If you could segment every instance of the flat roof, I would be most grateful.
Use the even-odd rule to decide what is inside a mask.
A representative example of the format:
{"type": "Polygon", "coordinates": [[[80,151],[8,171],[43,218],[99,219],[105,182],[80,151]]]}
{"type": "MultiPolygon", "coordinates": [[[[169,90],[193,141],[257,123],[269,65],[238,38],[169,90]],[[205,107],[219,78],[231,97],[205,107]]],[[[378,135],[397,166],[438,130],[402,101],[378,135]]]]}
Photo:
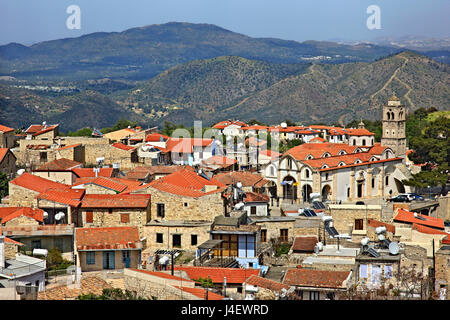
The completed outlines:
{"type": "Polygon", "coordinates": [[[219,245],[224,241],[222,240],[207,240],[207,241],[203,243],[198,246],[199,249],[212,249],[219,245]]]}

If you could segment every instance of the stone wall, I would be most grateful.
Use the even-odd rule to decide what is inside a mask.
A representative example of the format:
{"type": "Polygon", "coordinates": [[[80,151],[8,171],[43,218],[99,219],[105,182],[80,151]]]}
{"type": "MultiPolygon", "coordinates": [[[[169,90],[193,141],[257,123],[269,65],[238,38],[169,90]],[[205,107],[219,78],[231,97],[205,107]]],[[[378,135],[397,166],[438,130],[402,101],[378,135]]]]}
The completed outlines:
{"type": "Polygon", "coordinates": [[[197,246],[210,239],[209,230],[210,232],[212,222],[206,222],[200,224],[189,226],[184,225],[181,223],[178,225],[175,224],[171,226],[163,225],[157,225],[156,223],[152,223],[144,227],[144,236],[146,239],[146,248],[142,254],[142,261],[146,261],[158,249],[173,249],[173,234],[179,234],[181,237],[181,247],[178,249],[196,252],[197,246]],[[193,245],[191,242],[191,235],[197,235],[197,243],[193,245]],[[157,234],[162,234],[162,243],[157,243],[157,234]]]}
{"type": "MultiPolygon", "coordinates": [[[[152,277],[142,273],[127,269],[124,269],[124,285],[127,290],[138,293],[137,295],[148,299],[167,300],[202,300],[202,299],[189,293],[180,290],[172,286],[171,284],[162,282],[155,280],[156,277],[152,277]]],[[[181,286],[182,282],[180,281],[176,286],[181,286]]],[[[182,286],[191,286],[187,283],[182,286]]]]}
{"type": "Polygon", "coordinates": [[[377,205],[329,205],[329,207],[326,211],[326,214],[332,216],[333,220],[333,224],[336,229],[339,233],[347,234],[351,234],[355,227],[355,219],[363,219],[363,230],[367,230],[367,225],[368,219],[374,219],[381,222],[381,206],[377,205]]]}
{"type": "Polygon", "coordinates": [[[38,192],[28,189],[22,187],[9,182],[9,206],[14,207],[37,207],[37,201],[35,197],[39,194],[38,192]]]}
{"type": "Polygon", "coordinates": [[[280,238],[280,229],[288,229],[288,241],[291,242],[295,236],[296,235],[296,231],[294,228],[294,221],[268,221],[258,222],[257,220],[256,225],[257,225],[261,226],[261,231],[266,229],[267,233],[266,242],[270,242],[271,239],[276,239],[280,238]]]}
{"type": "Polygon", "coordinates": [[[65,184],[71,185],[75,182],[76,178],[76,176],[73,172],[69,171],[56,171],[58,172],[52,171],[33,171],[32,174],[49,180],[65,184]]]}
{"type": "Polygon", "coordinates": [[[224,214],[224,206],[222,198],[219,192],[196,198],[178,195],[173,194],[161,191],[152,187],[148,187],[135,192],[133,193],[150,194],[152,198],[151,205],[151,216],[152,220],[157,219],[161,221],[182,221],[186,220],[201,221],[213,221],[216,216],[224,214]],[[165,217],[163,218],[157,216],[157,204],[164,204],[165,217]]]}
{"type": "Polygon", "coordinates": [[[5,260],[11,259],[15,259],[15,257],[18,252],[18,245],[6,242],[5,241],[4,250],[5,248],[5,252],[4,254],[5,260]]]}
{"type": "Polygon", "coordinates": [[[150,216],[149,212],[150,208],[145,208],[113,208],[109,213],[109,209],[89,208],[81,208],[82,219],[82,223],[83,227],[115,227],[132,226],[138,227],[139,234],[141,238],[144,237],[144,228],[145,224],[149,221],[150,216]],[[86,211],[93,211],[93,223],[86,223],[86,211]],[[121,222],[121,214],[125,214],[129,215],[129,222],[121,222]]]}
{"type": "Polygon", "coordinates": [[[6,228],[16,226],[36,225],[39,225],[39,222],[32,218],[27,216],[20,216],[18,217],[13,219],[6,222],[4,225],[6,228]]]}
{"type": "MultiPolygon", "coordinates": [[[[87,265],[86,260],[86,251],[78,251],[78,263],[81,268],[82,272],[95,271],[103,270],[103,253],[106,251],[95,251],[95,263],[87,265]]],[[[123,260],[122,252],[127,250],[118,250],[114,250],[115,269],[124,269],[126,266],[123,260]]],[[[140,250],[128,250],[130,254],[130,268],[137,268],[140,262],[140,250]]]]}
{"type": "Polygon", "coordinates": [[[436,285],[435,290],[439,292],[442,287],[446,289],[446,299],[450,301],[450,291],[449,293],[450,287],[450,254],[449,250],[443,250],[441,249],[436,252],[435,257],[436,258],[435,263],[436,271],[435,276],[436,274],[436,285]]]}

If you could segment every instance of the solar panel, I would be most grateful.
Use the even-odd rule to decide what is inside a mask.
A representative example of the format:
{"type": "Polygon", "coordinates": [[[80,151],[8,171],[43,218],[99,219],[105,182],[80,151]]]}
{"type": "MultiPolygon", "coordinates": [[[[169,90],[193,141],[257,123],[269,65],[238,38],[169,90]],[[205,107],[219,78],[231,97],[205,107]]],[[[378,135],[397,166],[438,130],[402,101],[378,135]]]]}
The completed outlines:
{"type": "Polygon", "coordinates": [[[310,217],[311,217],[311,215],[309,211],[310,210],[305,209],[303,213],[305,216],[310,217]]]}
{"type": "Polygon", "coordinates": [[[313,207],[316,209],[321,209],[321,207],[319,203],[320,202],[316,202],[316,201],[312,203],[313,207]]]}
{"type": "Polygon", "coordinates": [[[380,255],[377,251],[372,248],[369,248],[367,251],[370,255],[376,258],[380,257],[380,255]]]}
{"type": "Polygon", "coordinates": [[[382,242],[385,247],[389,248],[389,246],[391,242],[389,239],[385,239],[387,240],[383,240],[382,242]]]}
{"type": "Polygon", "coordinates": [[[318,215],[314,212],[316,211],[311,210],[311,212],[310,210],[311,216],[316,216],[318,215]]]}
{"type": "Polygon", "coordinates": [[[417,217],[416,218],[421,220],[426,221],[426,218],[425,218],[421,216],[417,215],[417,217]]]}
{"type": "Polygon", "coordinates": [[[330,235],[331,236],[333,237],[339,234],[335,228],[333,227],[327,227],[329,226],[325,227],[325,229],[330,235]]]}

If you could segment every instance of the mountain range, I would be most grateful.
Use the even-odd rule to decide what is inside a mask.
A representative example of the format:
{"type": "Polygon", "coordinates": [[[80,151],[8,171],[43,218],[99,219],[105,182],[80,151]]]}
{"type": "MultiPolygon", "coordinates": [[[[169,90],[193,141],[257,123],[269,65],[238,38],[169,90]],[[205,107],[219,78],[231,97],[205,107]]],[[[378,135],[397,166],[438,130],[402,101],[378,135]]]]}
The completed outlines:
{"type": "Polygon", "coordinates": [[[335,123],[344,124],[354,119],[379,119],[382,106],[394,92],[411,111],[421,107],[448,110],[450,105],[449,66],[418,53],[409,51],[399,52],[397,48],[365,44],[351,45],[311,41],[300,43],[293,41],[264,38],[252,38],[211,25],[179,23],[170,23],[132,29],[118,33],[97,33],[75,38],[50,41],[27,47],[15,43],[0,47],[0,123],[14,127],[23,127],[32,122],[60,123],[63,131],[79,129],[83,127],[109,127],[122,117],[146,125],[162,125],[167,121],[193,126],[193,120],[202,120],[206,126],[224,119],[257,120],[270,124],[287,120],[306,123],[335,123]]]}

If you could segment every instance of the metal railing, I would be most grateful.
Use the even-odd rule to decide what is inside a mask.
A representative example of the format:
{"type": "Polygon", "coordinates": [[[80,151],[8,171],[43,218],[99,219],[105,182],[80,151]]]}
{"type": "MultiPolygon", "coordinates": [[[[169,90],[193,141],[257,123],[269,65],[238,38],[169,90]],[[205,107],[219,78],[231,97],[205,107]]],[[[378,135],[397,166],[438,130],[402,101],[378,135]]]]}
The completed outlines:
{"type": "Polygon", "coordinates": [[[7,276],[14,277],[22,275],[36,272],[45,269],[45,260],[44,263],[40,262],[39,263],[29,264],[25,266],[18,267],[14,267],[0,268],[0,273],[5,275],[7,276]]]}

